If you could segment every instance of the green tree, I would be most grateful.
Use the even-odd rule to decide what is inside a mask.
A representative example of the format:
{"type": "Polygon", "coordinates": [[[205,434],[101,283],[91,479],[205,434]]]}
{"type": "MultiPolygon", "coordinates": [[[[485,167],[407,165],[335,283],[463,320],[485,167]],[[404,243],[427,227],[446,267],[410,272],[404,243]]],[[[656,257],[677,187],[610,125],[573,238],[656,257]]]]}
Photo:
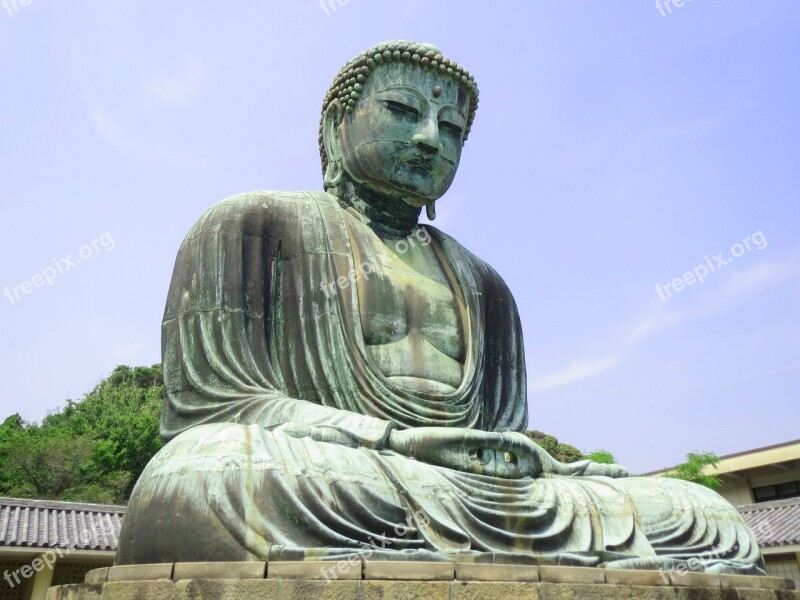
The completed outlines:
{"type": "Polygon", "coordinates": [[[616,459],[611,452],[603,449],[596,450],[586,454],[574,446],[565,443],[561,443],[556,437],[537,430],[528,430],[523,433],[542,447],[552,456],[557,460],[564,463],[569,463],[587,459],[598,463],[607,464],[617,464],[616,459]]]}
{"type": "Polygon", "coordinates": [[[719,457],[715,454],[711,452],[688,452],[686,462],[680,464],[662,476],[666,477],[680,479],[702,485],[716,491],[721,486],[723,482],[716,474],[705,474],[706,468],[717,469],[719,462],[719,457]]]}
{"type": "Polygon", "coordinates": [[[7,418],[0,427],[0,495],[7,495],[106,503],[124,503],[145,466],[162,445],[159,433],[159,419],[163,393],[163,378],[160,365],[132,368],[121,364],[79,402],[68,401],[61,410],[48,414],[39,425],[24,422],[17,414],[7,418]]]}
{"type": "Polygon", "coordinates": [[[9,495],[50,499],[77,500],[96,502],[111,502],[117,500],[130,479],[130,474],[122,472],[104,473],[100,479],[92,461],[95,443],[86,436],[75,437],[62,431],[45,429],[32,425],[25,428],[22,434],[16,438],[16,445],[7,453],[6,468],[14,476],[8,491],[9,495]]]}
{"type": "Polygon", "coordinates": [[[9,495],[7,491],[22,485],[23,479],[18,471],[11,468],[8,463],[9,456],[19,444],[21,439],[25,434],[26,422],[22,420],[19,414],[15,414],[6,418],[4,422],[0,425],[0,494],[5,493],[9,495]]]}
{"type": "Polygon", "coordinates": [[[599,449],[592,452],[588,454],[586,458],[595,462],[603,464],[616,464],[616,460],[612,453],[608,451],[603,449],[599,449]]]}
{"type": "Polygon", "coordinates": [[[552,456],[557,460],[564,463],[570,463],[585,459],[584,453],[574,446],[559,442],[559,440],[553,436],[537,430],[528,430],[523,433],[541,446],[552,456]]]}
{"type": "Polygon", "coordinates": [[[124,384],[119,387],[106,387],[96,390],[83,401],[74,406],[69,424],[75,434],[92,439],[95,443],[93,451],[93,460],[99,470],[106,473],[125,472],[130,473],[129,482],[121,500],[126,500],[140,474],[154,454],[161,448],[162,444],[159,434],[159,420],[161,400],[161,389],[142,390],[124,384]]]}
{"type": "Polygon", "coordinates": [[[62,412],[44,419],[46,424],[58,422],[71,430],[74,434],[89,437],[97,442],[94,448],[93,461],[101,471],[108,473],[128,472],[130,477],[120,501],[126,501],[141,473],[151,458],[163,446],[159,433],[159,421],[163,396],[163,379],[160,365],[131,368],[123,365],[115,368],[111,375],[100,383],[79,403],[70,402],[62,412]]]}

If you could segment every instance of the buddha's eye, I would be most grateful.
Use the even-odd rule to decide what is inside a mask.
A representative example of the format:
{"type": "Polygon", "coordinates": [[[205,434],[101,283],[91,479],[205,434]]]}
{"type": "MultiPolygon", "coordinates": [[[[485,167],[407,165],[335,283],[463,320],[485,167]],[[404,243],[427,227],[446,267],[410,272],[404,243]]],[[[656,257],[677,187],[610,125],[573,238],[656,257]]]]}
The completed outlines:
{"type": "Polygon", "coordinates": [[[440,129],[456,136],[460,136],[463,134],[463,130],[460,126],[448,121],[440,121],[439,126],[440,129]]]}
{"type": "Polygon", "coordinates": [[[411,118],[416,119],[419,117],[419,113],[415,108],[403,103],[391,100],[385,100],[385,104],[388,109],[397,116],[405,118],[411,118]]]}

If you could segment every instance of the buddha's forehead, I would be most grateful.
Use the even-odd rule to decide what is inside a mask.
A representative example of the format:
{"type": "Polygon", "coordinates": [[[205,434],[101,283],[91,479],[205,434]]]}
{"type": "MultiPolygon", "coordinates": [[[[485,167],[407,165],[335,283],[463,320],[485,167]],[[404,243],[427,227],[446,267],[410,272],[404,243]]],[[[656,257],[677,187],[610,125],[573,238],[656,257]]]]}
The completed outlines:
{"type": "Polygon", "coordinates": [[[460,108],[465,116],[469,108],[469,93],[464,87],[448,76],[439,72],[421,68],[413,64],[401,63],[384,64],[371,72],[360,97],[365,99],[374,94],[390,89],[404,88],[415,91],[433,103],[442,105],[451,104],[460,108]]]}

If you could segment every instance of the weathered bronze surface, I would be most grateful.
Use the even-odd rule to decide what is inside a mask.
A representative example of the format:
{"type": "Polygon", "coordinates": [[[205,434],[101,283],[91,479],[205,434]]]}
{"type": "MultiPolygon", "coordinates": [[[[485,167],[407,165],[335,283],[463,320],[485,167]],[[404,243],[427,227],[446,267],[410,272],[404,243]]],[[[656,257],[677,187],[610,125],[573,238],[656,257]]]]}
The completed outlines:
{"type": "Polygon", "coordinates": [[[352,60],[337,77],[326,98],[321,128],[325,192],[256,192],[232,197],[211,208],[191,229],[178,253],[164,317],[162,347],[167,394],[161,432],[170,443],[152,460],[133,493],[121,534],[117,564],[207,561],[328,559],[368,551],[373,559],[464,560],[658,569],[689,565],[694,571],[763,574],[763,562],[756,542],[736,511],[714,492],[682,481],[629,477],[621,467],[588,462],[561,464],[521,433],[528,424],[522,333],[514,298],[496,271],[449,236],[417,221],[424,206],[432,217],[435,203],[452,183],[477,105],[477,89],[471,76],[431,46],[389,41],[352,60]]]}

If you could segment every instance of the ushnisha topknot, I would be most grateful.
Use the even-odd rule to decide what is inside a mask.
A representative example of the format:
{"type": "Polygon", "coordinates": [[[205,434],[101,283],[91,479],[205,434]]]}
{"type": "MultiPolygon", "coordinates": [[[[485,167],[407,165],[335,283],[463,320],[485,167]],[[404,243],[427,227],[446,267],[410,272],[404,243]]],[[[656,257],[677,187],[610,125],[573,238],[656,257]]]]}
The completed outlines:
{"type": "Polygon", "coordinates": [[[466,88],[470,97],[470,103],[464,139],[466,141],[477,109],[479,92],[473,76],[465,69],[453,61],[443,56],[437,47],[428,43],[419,43],[403,40],[394,40],[375,45],[352,59],[341,69],[334,79],[323,101],[319,135],[320,150],[324,174],[327,164],[327,158],[323,141],[324,115],[330,103],[337,99],[348,113],[352,112],[370,73],[380,65],[393,62],[410,63],[429,70],[438,70],[441,75],[452,79],[466,88]]]}

